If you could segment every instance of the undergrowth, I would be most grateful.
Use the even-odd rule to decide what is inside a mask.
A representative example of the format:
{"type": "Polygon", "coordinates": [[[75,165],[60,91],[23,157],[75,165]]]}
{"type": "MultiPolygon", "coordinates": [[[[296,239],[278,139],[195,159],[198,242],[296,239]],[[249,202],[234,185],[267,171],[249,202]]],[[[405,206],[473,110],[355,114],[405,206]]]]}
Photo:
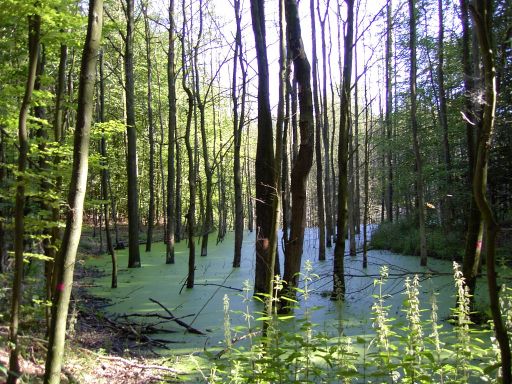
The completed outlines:
{"type": "MultiPolygon", "coordinates": [[[[197,368],[204,382],[211,383],[446,383],[499,382],[499,351],[491,329],[478,329],[470,322],[469,297],[458,265],[454,262],[454,283],[456,288],[457,304],[452,310],[452,324],[442,324],[439,320],[436,294],[432,295],[429,303],[421,303],[419,297],[420,285],[418,277],[407,278],[404,285],[402,310],[406,320],[398,320],[390,315],[389,295],[384,293],[388,275],[387,267],[382,267],[380,276],[374,283],[376,290],[372,312],[373,331],[369,334],[347,337],[340,326],[335,334],[327,333],[311,321],[311,312],[316,309],[308,304],[309,290],[308,283],[313,275],[310,262],[301,278],[304,287],[298,291],[302,295],[301,307],[305,308],[302,315],[281,315],[275,310],[283,282],[276,276],[273,295],[264,299],[268,309],[263,313],[253,313],[249,310],[250,288],[248,282],[244,287],[243,299],[246,304],[244,312],[230,312],[227,296],[224,303],[225,319],[225,350],[211,357],[210,371],[197,368]],[[235,315],[242,315],[245,320],[245,326],[232,328],[230,318],[235,315]]],[[[512,289],[503,288],[502,306],[510,336],[512,329],[512,289]]]]}
{"type": "MultiPolygon", "coordinates": [[[[419,255],[419,229],[412,219],[408,218],[404,218],[393,222],[383,222],[372,234],[370,242],[370,246],[375,249],[385,249],[397,253],[408,255],[419,255]]],[[[440,226],[436,225],[426,227],[427,235],[427,248],[429,256],[446,260],[462,260],[463,255],[465,234],[456,228],[448,232],[440,226]]]]}

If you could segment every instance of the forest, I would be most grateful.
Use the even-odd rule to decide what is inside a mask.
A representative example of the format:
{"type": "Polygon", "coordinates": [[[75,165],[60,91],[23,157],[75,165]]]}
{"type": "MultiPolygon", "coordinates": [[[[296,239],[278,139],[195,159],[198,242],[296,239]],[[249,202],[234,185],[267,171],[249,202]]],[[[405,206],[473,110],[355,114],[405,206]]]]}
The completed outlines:
{"type": "Polygon", "coordinates": [[[512,247],[512,0],[83,0],[0,0],[0,382],[15,383],[466,383],[512,383],[512,247]]]}

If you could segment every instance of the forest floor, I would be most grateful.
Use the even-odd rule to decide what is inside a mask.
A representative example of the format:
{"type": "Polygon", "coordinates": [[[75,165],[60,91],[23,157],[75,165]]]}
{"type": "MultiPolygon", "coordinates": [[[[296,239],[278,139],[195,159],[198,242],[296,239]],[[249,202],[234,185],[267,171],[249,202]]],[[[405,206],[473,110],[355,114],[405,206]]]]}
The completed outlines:
{"type": "MultiPolygon", "coordinates": [[[[137,333],[137,330],[128,331],[118,326],[102,315],[108,303],[106,299],[93,296],[86,291],[91,278],[98,274],[97,270],[89,268],[85,269],[80,261],[75,269],[75,277],[69,319],[69,328],[67,336],[65,356],[61,379],[63,383],[106,383],[110,384],[155,383],[165,382],[170,383],[180,382],[177,371],[170,366],[172,363],[168,356],[163,357],[154,352],[149,344],[137,341],[138,348],[129,347],[137,333]]],[[[22,375],[20,383],[43,383],[44,367],[47,350],[47,341],[44,333],[46,326],[42,309],[27,304],[23,309],[20,327],[20,341],[21,349],[20,364],[22,375]]],[[[7,317],[0,315],[0,383],[5,383],[9,357],[8,343],[9,327],[7,317]]],[[[99,249],[99,238],[91,236],[92,232],[85,230],[80,257],[85,258],[97,253],[99,249]]],[[[7,305],[10,300],[10,288],[6,278],[0,281],[0,313],[8,313],[7,305]]]]}

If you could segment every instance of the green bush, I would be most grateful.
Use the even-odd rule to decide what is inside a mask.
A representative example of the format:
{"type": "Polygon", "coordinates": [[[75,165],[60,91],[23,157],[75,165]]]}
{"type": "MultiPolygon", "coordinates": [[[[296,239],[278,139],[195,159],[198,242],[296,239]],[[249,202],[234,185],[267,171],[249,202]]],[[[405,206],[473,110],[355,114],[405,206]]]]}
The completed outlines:
{"type": "MultiPolygon", "coordinates": [[[[418,227],[412,219],[406,218],[392,223],[386,222],[381,224],[374,232],[370,241],[371,247],[375,249],[385,249],[397,253],[409,255],[419,255],[419,232],[418,227]]],[[[429,226],[426,231],[428,256],[448,260],[461,260],[464,250],[464,234],[457,230],[446,232],[445,229],[439,226],[429,226]]]]}

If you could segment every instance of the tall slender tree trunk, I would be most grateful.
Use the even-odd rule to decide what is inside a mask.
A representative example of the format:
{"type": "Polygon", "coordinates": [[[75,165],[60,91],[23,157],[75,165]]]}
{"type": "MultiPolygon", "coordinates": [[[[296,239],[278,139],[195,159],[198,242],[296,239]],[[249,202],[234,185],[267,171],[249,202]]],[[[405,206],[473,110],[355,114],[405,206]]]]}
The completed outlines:
{"type": "MultiPolygon", "coordinates": [[[[287,46],[286,69],[285,73],[286,81],[286,86],[284,94],[285,100],[285,111],[283,133],[282,144],[281,191],[282,223],[282,243],[284,248],[288,242],[288,238],[290,223],[290,213],[291,209],[290,204],[290,193],[289,170],[289,149],[289,136],[291,117],[291,101],[290,99],[292,86],[290,81],[291,69],[291,56],[289,48],[287,46]]],[[[286,253],[285,249],[283,249],[283,253],[286,253]]]]}
{"type": "Polygon", "coordinates": [[[141,266],[139,244],[139,206],[137,166],[137,139],[136,134],[134,80],[134,59],[133,50],[134,28],[134,0],[126,0],[126,7],[127,29],[125,39],[125,51],[124,58],[125,80],[126,106],[126,116],[128,151],[127,155],[128,207],[127,205],[128,219],[129,254],[128,265],[129,268],[136,268],[141,266]]]}
{"type": "Polygon", "coordinates": [[[442,134],[442,139],[443,157],[446,176],[446,187],[441,200],[442,204],[442,223],[447,230],[451,230],[453,218],[452,198],[448,195],[452,195],[452,165],[449,140],[448,117],[447,99],[445,86],[444,65],[444,54],[445,50],[444,43],[444,21],[443,0],[438,0],[438,16],[439,20],[438,41],[438,53],[437,82],[439,94],[439,117],[442,134]]]}
{"type": "Polygon", "coordinates": [[[201,138],[203,161],[206,180],[205,206],[204,213],[204,218],[202,231],[201,256],[207,256],[208,242],[209,234],[213,228],[213,169],[210,164],[208,146],[208,140],[206,130],[205,104],[200,93],[200,84],[201,78],[199,72],[198,66],[199,46],[202,41],[203,27],[203,1],[199,0],[199,27],[198,36],[194,47],[193,64],[193,69],[195,74],[194,79],[194,93],[197,107],[199,111],[201,138]]]}
{"type": "Polygon", "coordinates": [[[392,82],[392,72],[393,74],[392,59],[393,52],[392,48],[393,44],[392,0],[389,0],[386,7],[386,15],[387,19],[386,28],[386,47],[385,58],[386,62],[385,79],[386,84],[385,88],[386,96],[386,110],[385,115],[386,137],[386,143],[387,149],[385,157],[386,157],[386,166],[387,176],[385,194],[385,199],[386,217],[387,221],[392,222],[394,213],[393,204],[394,193],[393,188],[393,150],[392,146],[393,142],[393,134],[392,111],[393,105],[392,82]]]}
{"type": "Polygon", "coordinates": [[[313,103],[310,74],[311,68],[303,45],[300,21],[296,0],[285,0],[285,11],[288,30],[287,39],[294,65],[294,71],[298,86],[298,96],[300,112],[299,120],[300,138],[300,148],[292,168],[291,181],[292,208],[291,213],[291,230],[286,249],[284,275],[284,279],[288,284],[287,290],[289,295],[293,295],[290,289],[297,286],[302,257],[306,219],[306,193],[307,179],[313,162],[314,140],[314,126],[313,103]]]}
{"type": "MultiPolygon", "coordinates": [[[[186,13],[185,0],[182,1],[183,24],[181,38],[182,62],[182,68],[183,72],[182,79],[182,86],[188,98],[187,120],[186,121],[185,142],[188,161],[189,205],[187,216],[187,230],[189,254],[188,265],[187,288],[193,288],[194,284],[195,270],[195,244],[193,239],[195,224],[195,211],[196,189],[196,173],[194,157],[194,152],[191,143],[191,131],[192,119],[194,111],[194,96],[188,84],[188,72],[191,68],[187,67],[186,52],[187,20],[186,13]]],[[[194,136],[197,143],[197,130],[194,136]]]]}
{"type": "Polygon", "coordinates": [[[420,263],[423,267],[427,265],[427,252],[426,239],[425,216],[424,186],[423,177],[423,168],[419,140],[417,114],[417,62],[416,49],[417,41],[416,18],[416,0],[408,0],[410,18],[409,22],[410,44],[410,115],[415,163],[417,211],[420,241],[420,263]]]}
{"type": "Polygon", "coordinates": [[[317,10],[320,22],[321,32],[322,62],[322,107],[323,105],[322,133],[324,156],[323,160],[325,184],[324,185],[325,207],[326,239],[326,245],[328,248],[332,247],[333,227],[332,187],[330,167],[329,121],[328,112],[327,81],[328,74],[327,71],[327,57],[326,34],[325,27],[330,1],[327,1],[324,16],[320,18],[320,0],[317,1],[317,10]]]}
{"type": "Polygon", "coordinates": [[[240,0],[234,0],[234,5],[236,25],[235,44],[235,50],[233,58],[233,79],[232,83],[233,121],[233,132],[234,150],[233,167],[234,189],[235,211],[235,219],[234,227],[235,235],[234,252],[233,267],[237,268],[240,267],[244,225],[243,208],[243,200],[242,191],[243,187],[242,180],[241,163],[240,159],[241,153],[242,131],[244,125],[246,86],[246,73],[242,47],[241,28],[241,19],[240,0]],[[242,92],[240,102],[241,110],[239,115],[238,108],[237,83],[238,78],[237,70],[239,64],[242,77],[242,92]]]}
{"type": "MultiPolygon", "coordinates": [[[[334,300],[339,300],[343,299],[345,292],[344,267],[345,234],[347,215],[348,181],[348,149],[350,114],[351,86],[354,24],[354,0],[345,0],[347,7],[347,12],[346,31],[344,39],[344,51],[343,80],[341,92],[340,119],[340,126],[338,148],[338,165],[339,173],[338,180],[337,217],[337,233],[334,254],[333,279],[333,290],[330,298],[334,300]]],[[[338,14],[340,5],[338,2],[338,14]]]]}
{"type": "Polygon", "coordinates": [[[149,151],[149,195],[148,214],[146,246],[145,248],[146,252],[150,252],[152,246],[155,217],[155,143],[154,135],[155,131],[153,115],[152,78],[151,38],[151,33],[147,11],[147,6],[143,3],[142,8],[144,16],[146,51],[147,77],[147,100],[149,151]]]}
{"type": "Polygon", "coordinates": [[[496,249],[496,239],[499,231],[499,227],[487,197],[487,171],[492,135],[494,128],[497,96],[496,83],[496,65],[492,39],[491,19],[492,15],[492,1],[482,0],[474,0],[470,9],[473,17],[482,59],[484,77],[483,114],[482,129],[477,142],[477,149],[475,161],[475,170],[473,182],[473,191],[476,203],[480,211],[486,227],[487,275],[490,305],[496,338],[498,342],[501,356],[501,367],[502,383],[507,384],[512,383],[512,360],[510,342],[500,309],[498,290],[495,255],[496,249]]]}
{"type": "MultiPolygon", "coordinates": [[[[107,250],[111,257],[112,265],[112,269],[111,288],[117,288],[117,259],[112,241],[110,230],[110,219],[108,205],[109,197],[108,188],[109,172],[107,166],[107,152],[106,139],[104,134],[102,134],[100,145],[100,153],[102,157],[101,164],[102,162],[101,179],[101,191],[105,221],[105,226],[107,250]]],[[[104,115],[105,111],[105,93],[104,70],[103,52],[101,49],[99,56],[99,70],[100,78],[99,85],[100,89],[99,106],[99,121],[104,123],[105,119],[104,115]]]]}
{"type": "MultiPolygon", "coordinates": [[[[281,176],[282,146],[283,129],[284,125],[285,105],[286,73],[286,42],[284,22],[284,0],[279,0],[278,13],[279,11],[279,72],[278,99],[276,129],[276,149],[274,162],[275,172],[275,195],[272,202],[273,213],[271,233],[269,241],[270,255],[270,271],[274,271],[279,254],[278,249],[278,232],[280,221],[281,176]]],[[[272,317],[273,311],[274,277],[269,280],[267,304],[267,316],[272,317]]]]}
{"type": "Polygon", "coordinates": [[[9,362],[9,371],[7,383],[12,384],[16,383],[18,377],[21,373],[18,359],[20,351],[18,341],[18,337],[20,314],[20,309],[22,298],[22,291],[24,256],[24,241],[25,223],[24,219],[25,197],[25,172],[27,167],[28,147],[28,129],[27,124],[32,96],[36,79],[37,68],[40,45],[40,35],[41,19],[40,15],[30,15],[28,18],[28,43],[29,53],[28,72],[24,95],[20,110],[18,124],[19,155],[18,160],[18,170],[15,204],[14,253],[15,261],[11,305],[11,315],[9,333],[9,342],[11,346],[9,362]]]}
{"type": "Polygon", "coordinates": [[[256,186],[256,252],[255,293],[267,293],[270,279],[272,279],[273,272],[270,268],[270,258],[269,239],[271,235],[273,210],[272,203],[275,192],[273,188],[275,184],[274,165],[274,151],[272,122],[269,98],[269,79],[266,38],[264,0],[251,0],[251,10],[252,24],[255,40],[255,46],[257,55],[258,77],[258,136],[256,152],[255,182],[256,186]]]}
{"type": "Polygon", "coordinates": [[[175,25],[174,16],[175,0],[169,0],[169,20],[168,43],[167,69],[168,81],[168,102],[169,106],[168,119],[168,148],[167,165],[168,169],[167,188],[167,199],[166,216],[167,214],[166,264],[173,264],[175,261],[175,225],[177,220],[182,220],[176,215],[175,198],[175,185],[176,181],[175,160],[175,154],[177,131],[176,87],[175,70],[175,58],[174,31],[175,25]]]}
{"type": "MultiPolygon", "coordinates": [[[[481,117],[477,109],[476,103],[472,101],[475,90],[475,83],[474,78],[478,69],[473,66],[472,62],[470,46],[471,37],[472,33],[470,25],[468,0],[460,0],[460,10],[462,29],[462,61],[464,73],[465,106],[464,113],[466,121],[466,133],[468,160],[468,182],[469,186],[473,185],[476,150],[476,138],[479,136],[481,128],[481,117]]],[[[462,270],[470,295],[471,305],[474,306],[474,296],[481,257],[483,234],[483,222],[480,211],[476,203],[473,192],[471,192],[471,197],[467,227],[463,265],[462,270]]]]}
{"type": "Polygon", "coordinates": [[[63,358],[68,310],[73,281],[73,274],[78,244],[80,238],[84,203],[87,181],[89,144],[94,98],[94,90],[96,74],[96,63],[101,39],[103,12],[103,0],[91,0],[89,5],[88,28],[82,57],[78,98],[77,122],[74,139],[73,162],[68,200],[69,206],[66,217],[66,227],[58,257],[56,262],[60,263],[59,273],[56,277],[57,282],[52,303],[52,320],[50,329],[45,371],[44,383],[59,384],[63,358]]]}
{"type": "Polygon", "coordinates": [[[347,214],[347,235],[349,242],[349,252],[350,256],[356,256],[356,247],[355,214],[355,174],[356,172],[354,164],[355,163],[354,136],[353,132],[354,126],[353,119],[349,116],[348,129],[348,189],[347,214]]]}
{"type": "MultiPolygon", "coordinates": [[[[314,123],[315,129],[315,149],[316,171],[317,213],[319,232],[319,243],[318,254],[319,260],[325,260],[326,237],[325,230],[324,188],[323,182],[322,151],[321,152],[322,145],[322,118],[320,110],[318,83],[318,62],[316,48],[316,31],[315,0],[310,0],[310,10],[312,45],[312,61],[313,93],[314,111],[315,119],[314,123]]],[[[327,119],[326,114],[323,119],[327,119]]]]}
{"type": "Polygon", "coordinates": [[[252,179],[249,154],[250,136],[250,131],[251,130],[247,129],[245,145],[245,160],[244,165],[246,185],[247,210],[247,215],[248,229],[251,234],[254,230],[254,215],[253,194],[252,192],[253,190],[251,181],[252,179]]]}

